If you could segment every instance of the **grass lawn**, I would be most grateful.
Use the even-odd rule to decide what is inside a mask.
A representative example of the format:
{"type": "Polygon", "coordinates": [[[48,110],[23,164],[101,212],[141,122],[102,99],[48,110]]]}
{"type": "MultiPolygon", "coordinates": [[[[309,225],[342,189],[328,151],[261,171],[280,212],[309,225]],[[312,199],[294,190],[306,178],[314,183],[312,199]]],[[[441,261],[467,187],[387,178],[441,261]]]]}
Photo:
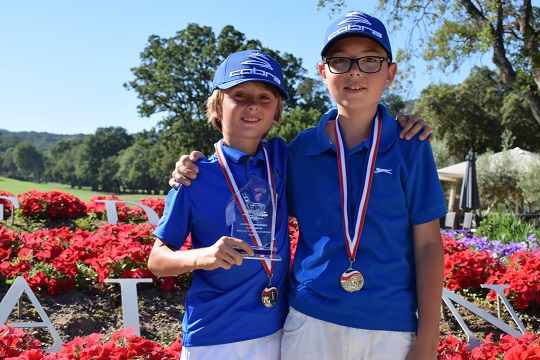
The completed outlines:
{"type": "MultiPolygon", "coordinates": [[[[68,185],[56,183],[43,183],[39,184],[31,182],[16,180],[4,177],[0,177],[0,189],[11,193],[16,196],[30,190],[37,190],[41,192],[46,192],[55,190],[71,194],[84,202],[88,202],[90,198],[96,195],[110,195],[110,193],[98,192],[92,191],[88,188],[84,188],[80,189],[76,188],[72,188],[68,185]]],[[[141,193],[139,194],[114,194],[119,198],[126,201],[132,201],[136,202],[145,198],[164,198],[166,195],[150,195],[141,193]]]]}

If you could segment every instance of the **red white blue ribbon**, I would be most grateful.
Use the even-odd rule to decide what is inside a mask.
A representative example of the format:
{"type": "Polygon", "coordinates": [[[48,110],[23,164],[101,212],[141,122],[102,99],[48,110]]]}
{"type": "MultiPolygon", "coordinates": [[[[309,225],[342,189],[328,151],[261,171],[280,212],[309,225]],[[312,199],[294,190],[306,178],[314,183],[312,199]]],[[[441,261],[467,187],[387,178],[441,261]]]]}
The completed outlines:
{"type": "MultiPolygon", "coordinates": [[[[250,230],[250,235],[254,244],[263,248],[263,244],[256,230],[245,203],[240,195],[239,190],[231,170],[223,153],[223,139],[215,147],[219,162],[231,191],[239,208],[241,208],[244,220],[248,225],[250,230]]],[[[273,190],[273,196],[271,196],[272,208],[273,213],[270,234],[272,240],[275,240],[275,227],[277,207],[277,194],[273,190]]],[[[265,159],[267,173],[267,177],[272,189],[275,189],[274,182],[274,178],[271,170],[271,166],[267,151],[264,145],[261,145],[265,159]]],[[[267,260],[261,260],[264,268],[267,274],[272,274],[273,268],[273,261],[267,260]]],[[[274,251],[272,245],[272,255],[274,251]]]]}
{"type": "Polygon", "coordinates": [[[347,249],[351,263],[355,259],[362,231],[369,198],[380,137],[382,126],[382,122],[379,113],[374,119],[371,134],[372,139],[369,153],[365,165],[364,176],[361,191],[362,191],[360,199],[357,205],[356,214],[353,231],[351,231],[349,208],[348,178],[347,171],[346,148],[344,144],[339,125],[339,121],[336,117],[335,126],[336,150],[337,150],[342,210],[342,218],[347,249]]]}

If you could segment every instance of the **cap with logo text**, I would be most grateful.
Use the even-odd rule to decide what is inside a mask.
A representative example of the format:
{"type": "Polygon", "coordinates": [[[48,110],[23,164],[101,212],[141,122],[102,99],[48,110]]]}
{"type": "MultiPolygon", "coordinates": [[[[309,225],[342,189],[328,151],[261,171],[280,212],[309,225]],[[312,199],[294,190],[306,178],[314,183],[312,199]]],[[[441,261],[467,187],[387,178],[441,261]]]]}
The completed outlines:
{"type": "Polygon", "coordinates": [[[389,53],[389,57],[392,58],[392,53],[390,43],[386,29],[383,23],[378,19],[360,11],[351,11],[336,20],[328,27],[324,40],[324,45],[320,56],[324,56],[329,47],[339,40],[345,38],[355,36],[367,37],[377,42],[389,53]]]}
{"type": "Polygon", "coordinates": [[[284,80],[282,71],[280,65],[273,58],[258,50],[248,50],[230,54],[220,65],[215,74],[212,85],[212,91],[217,88],[222,89],[228,89],[240,84],[254,81],[267,83],[275,86],[280,92],[285,99],[290,98],[284,87],[284,80]]]}

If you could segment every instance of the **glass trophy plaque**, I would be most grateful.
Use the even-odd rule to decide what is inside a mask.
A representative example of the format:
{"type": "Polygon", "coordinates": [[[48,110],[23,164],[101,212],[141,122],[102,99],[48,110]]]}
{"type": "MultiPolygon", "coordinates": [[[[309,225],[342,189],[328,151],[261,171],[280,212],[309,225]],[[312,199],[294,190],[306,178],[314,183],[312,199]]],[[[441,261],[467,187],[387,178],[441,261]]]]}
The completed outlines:
{"type": "Polygon", "coordinates": [[[273,188],[265,181],[258,177],[252,176],[249,182],[235,193],[229,201],[226,211],[226,218],[227,224],[231,230],[231,236],[245,241],[250,244],[254,252],[253,256],[244,255],[244,259],[249,259],[279,261],[282,258],[276,254],[275,240],[277,196],[273,188]]]}

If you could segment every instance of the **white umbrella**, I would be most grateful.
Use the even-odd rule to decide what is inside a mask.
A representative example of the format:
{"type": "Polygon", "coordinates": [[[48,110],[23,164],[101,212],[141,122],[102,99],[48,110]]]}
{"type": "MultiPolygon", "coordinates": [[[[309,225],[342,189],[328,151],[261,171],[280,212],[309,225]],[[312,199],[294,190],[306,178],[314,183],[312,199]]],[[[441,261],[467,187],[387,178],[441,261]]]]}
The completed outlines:
{"type": "Polygon", "coordinates": [[[496,153],[490,156],[489,159],[490,166],[493,167],[499,165],[504,161],[508,161],[514,169],[521,173],[530,171],[531,166],[535,163],[540,163],[540,155],[531,152],[517,147],[516,148],[496,153]]]}

